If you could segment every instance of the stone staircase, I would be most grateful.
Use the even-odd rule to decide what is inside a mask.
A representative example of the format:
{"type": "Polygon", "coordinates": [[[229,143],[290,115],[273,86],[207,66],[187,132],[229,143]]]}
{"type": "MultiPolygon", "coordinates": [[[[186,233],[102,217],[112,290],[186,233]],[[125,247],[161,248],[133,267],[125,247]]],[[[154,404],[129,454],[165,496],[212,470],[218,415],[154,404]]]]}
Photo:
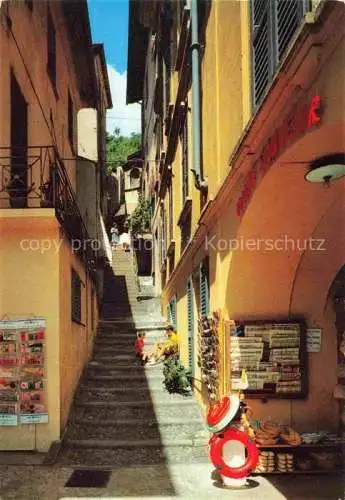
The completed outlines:
{"type": "Polygon", "coordinates": [[[109,270],[105,283],[105,301],[92,355],[83,373],[76,394],[59,460],[62,465],[121,467],[161,464],[208,461],[207,450],[208,434],[205,430],[199,406],[193,398],[167,393],[163,387],[162,365],[143,367],[135,356],[133,347],[137,331],[144,330],[146,334],[145,346],[152,346],[156,340],[164,335],[165,323],[160,314],[160,306],[155,298],[138,302],[135,276],[130,257],[125,255],[117,262],[118,252],[114,259],[114,274],[109,270]],[[118,277],[129,287],[117,290],[118,277]],[[116,318],[118,312],[125,314],[116,318]]]}

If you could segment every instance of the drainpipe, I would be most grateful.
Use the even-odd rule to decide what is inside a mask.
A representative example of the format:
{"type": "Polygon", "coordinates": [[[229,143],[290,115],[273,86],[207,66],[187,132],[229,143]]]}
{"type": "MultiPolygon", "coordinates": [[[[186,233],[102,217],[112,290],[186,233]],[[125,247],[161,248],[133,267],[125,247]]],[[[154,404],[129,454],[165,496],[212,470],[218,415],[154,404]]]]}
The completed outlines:
{"type": "Polygon", "coordinates": [[[191,42],[192,64],[192,122],[193,126],[192,130],[193,148],[193,160],[194,164],[192,169],[191,169],[194,175],[195,185],[196,188],[201,191],[206,191],[208,187],[207,180],[202,179],[201,170],[201,131],[200,108],[200,54],[201,46],[199,42],[198,27],[198,0],[191,0],[191,42]]]}

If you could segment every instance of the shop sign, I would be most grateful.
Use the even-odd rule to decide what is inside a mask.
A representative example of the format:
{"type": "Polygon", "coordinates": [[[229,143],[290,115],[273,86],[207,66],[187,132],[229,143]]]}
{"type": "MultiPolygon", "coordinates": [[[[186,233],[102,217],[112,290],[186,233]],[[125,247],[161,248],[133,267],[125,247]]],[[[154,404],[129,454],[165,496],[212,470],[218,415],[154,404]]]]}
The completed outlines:
{"type": "Polygon", "coordinates": [[[18,424],[18,417],[17,415],[9,414],[0,414],[0,426],[17,426],[18,424]]]}
{"type": "Polygon", "coordinates": [[[313,329],[307,329],[307,352],[311,352],[313,353],[320,352],[321,344],[321,329],[315,328],[311,328],[313,329]]]}
{"type": "Polygon", "coordinates": [[[321,121],[321,100],[320,96],[314,96],[309,103],[302,106],[296,106],[280,126],[273,133],[269,138],[263,148],[259,157],[247,175],[244,184],[241,195],[237,202],[236,209],[237,214],[240,218],[244,213],[247,207],[249,201],[258,183],[259,179],[262,179],[269,169],[286,147],[311,129],[321,121]]]}
{"type": "Polygon", "coordinates": [[[23,424],[33,424],[48,423],[49,419],[48,420],[48,415],[47,413],[43,413],[41,414],[22,414],[20,417],[20,423],[23,424]]]}

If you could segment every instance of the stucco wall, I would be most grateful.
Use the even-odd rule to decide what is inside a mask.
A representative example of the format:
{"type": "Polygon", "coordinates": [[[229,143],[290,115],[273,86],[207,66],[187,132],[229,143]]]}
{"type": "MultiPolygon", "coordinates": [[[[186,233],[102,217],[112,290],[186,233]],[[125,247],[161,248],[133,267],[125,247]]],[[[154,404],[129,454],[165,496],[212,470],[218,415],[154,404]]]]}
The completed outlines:
{"type": "Polygon", "coordinates": [[[25,425],[14,427],[0,427],[0,450],[37,449],[43,451],[48,449],[52,441],[59,439],[60,435],[60,407],[59,396],[60,388],[59,365],[59,334],[61,326],[59,314],[59,257],[53,242],[58,242],[59,238],[57,223],[52,209],[36,210],[20,210],[15,211],[0,210],[0,278],[1,282],[0,297],[0,316],[6,315],[12,319],[26,319],[33,316],[46,318],[46,347],[45,356],[47,409],[49,416],[49,424],[25,425]],[[50,250],[42,251],[42,240],[52,242],[50,250]]]}

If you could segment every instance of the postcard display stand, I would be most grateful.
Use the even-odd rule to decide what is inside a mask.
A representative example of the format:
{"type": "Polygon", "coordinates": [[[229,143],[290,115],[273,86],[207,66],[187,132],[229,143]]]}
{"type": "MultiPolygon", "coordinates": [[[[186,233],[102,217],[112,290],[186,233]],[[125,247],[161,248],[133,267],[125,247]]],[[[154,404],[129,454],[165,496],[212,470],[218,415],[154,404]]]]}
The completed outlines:
{"type": "Polygon", "coordinates": [[[307,397],[307,361],[305,341],[305,327],[303,322],[268,322],[244,322],[238,323],[232,328],[230,341],[231,377],[231,385],[234,390],[240,381],[242,370],[246,370],[248,378],[248,388],[245,392],[247,397],[260,398],[286,398],[290,399],[307,397]]]}
{"type": "Polygon", "coordinates": [[[48,423],[48,415],[46,411],[45,398],[45,319],[30,319],[28,320],[0,321],[0,426],[13,426],[29,424],[48,423]]]}

